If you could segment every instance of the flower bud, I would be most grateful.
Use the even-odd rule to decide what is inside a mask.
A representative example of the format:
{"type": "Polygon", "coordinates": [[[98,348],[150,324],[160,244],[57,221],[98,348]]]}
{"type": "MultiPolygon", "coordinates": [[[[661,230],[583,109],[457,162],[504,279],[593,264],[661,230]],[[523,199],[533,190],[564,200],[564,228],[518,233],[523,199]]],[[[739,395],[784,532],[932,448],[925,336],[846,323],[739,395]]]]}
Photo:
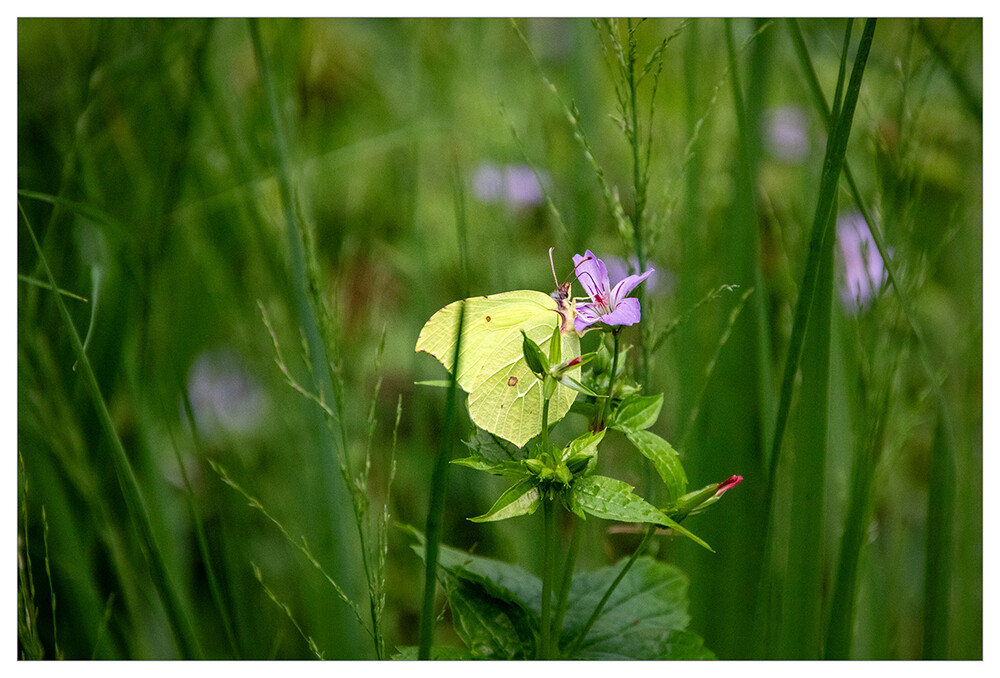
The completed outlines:
{"type": "Polygon", "coordinates": [[[523,353],[528,367],[540,378],[549,372],[549,364],[548,360],[541,350],[540,347],[521,330],[523,338],[523,353]]]}
{"type": "Polygon", "coordinates": [[[730,489],[731,489],[743,481],[743,476],[735,475],[719,484],[715,494],[716,497],[720,496],[730,489]]]}

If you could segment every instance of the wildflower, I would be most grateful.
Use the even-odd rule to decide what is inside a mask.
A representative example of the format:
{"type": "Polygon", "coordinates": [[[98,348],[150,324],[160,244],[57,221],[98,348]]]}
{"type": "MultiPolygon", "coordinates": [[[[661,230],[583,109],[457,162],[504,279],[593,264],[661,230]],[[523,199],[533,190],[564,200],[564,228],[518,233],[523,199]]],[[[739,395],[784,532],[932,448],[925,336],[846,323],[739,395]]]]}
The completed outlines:
{"type": "MultiPolygon", "coordinates": [[[[509,165],[502,167],[487,163],[479,167],[473,180],[475,196],[483,203],[504,203],[513,208],[528,207],[539,205],[544,201],[543,187],[538,178],[529,166],[521,164],[509,165]]],[[[540,175],[542,181],[548,182],[548,175],[544,172],[540,175]]]]}
{"type": "MultiPolygon", "coordinates": [[[[639,270],[638,258],[634,254],[627,259],[611,256],[604,259],[610,279],[620,280],[630,275],[638,274],[639,270]]],[[[668,271],[664,272],[660,269],[655,269],[645,282],[646,295],[670,293],[674,286],[673,275],[668,271]]]]}
{"type": "Polygon", "coordinates": [[[871,301],[887,279],[887,273],[867,223],[859,212],[849,212],[838,216],[836,227],[836,236],[844,266],[844,280],[840,290],[841,299],[848,310],[856,312],[871,301]]]}
{"type": "Polygon", "coordinates": [[[204,352],[198,356],[190,370],[188,378],[188,392],[196,424],[201,435],[208,438],[219,438],[229,433],[238,434],[252,433],[265,421],[270,405],[267,395],[259,383],[245,370],[242,362],[231,349],[224,348],[204,352]]]}
{"type": "Polygon", "coordinates": [[[770,110],[766,117],[767,132],[765,138],[766,146],[771,155],[782,161],[798,164],[807,158],[810,152],[810,142],[807,116],[801,109],[795,106],[787,106],[770,110]]]}
{"type": "Polygon", "coordinates": [[[576,308],[575,329],[581,333],[594,324],[599,322],[614,326],[632,325],[640,321],[641,314],[640,304],[636,298],[625,298],[634,288],[654,272],[653,268],[639,275],[629,275],[612,287],[605,263],[588,250],[584,255],[573,255],[574,267],[577,278],[590,298],[591,302],[578,304],[576,308]]]}

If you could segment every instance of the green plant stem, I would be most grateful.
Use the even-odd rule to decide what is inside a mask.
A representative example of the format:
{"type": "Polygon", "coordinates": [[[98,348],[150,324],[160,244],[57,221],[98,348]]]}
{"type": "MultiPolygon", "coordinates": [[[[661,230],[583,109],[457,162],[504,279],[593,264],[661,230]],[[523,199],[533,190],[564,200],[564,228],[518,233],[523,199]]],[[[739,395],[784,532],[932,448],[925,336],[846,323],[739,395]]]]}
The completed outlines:
{"type": "Polygon", "coordinates": [[[558,533],[557,529],[558,507],[556,501],[550,497],[544,497],[543,502],[544,524],[544,536],[541,611],[541,619],[539,659],[554,659],[552,639],[552,628],[551,609],[555,554],[558,550],[558,533]]]}
{"type": "Polygon", "coordinates": [[[419,637],[418,660],[429,660],[432,643],[435,618],[434,607],[437,580],[436,573],[442,533],[442,526],[451,452],[452,430],[454,424],[458,386],[457,376],[459,372],[463,329],[465,317],[465,307],[463,302],[460,310],[454,364],[447,396],[444,422],[431,478],[431,498],[425,527],[426,543],[424,589],[419,628],[419,637]]]}
{"type": "MultiPolygon", "coordinates": [[[[79,335],[61,295],[55,292],[53,296],[66,329],[84,385],[90,396],[102,428],[110,444],[111,458],[130,518],[142,542],[142,552],[151,571],[151,579],[162,601],[170,624],[176,637],[183,658],[201,658],[201,651],[198,641],[183,605],[182,599],[171,578],[164,558],[156,539],[148,509],[138,481],[113,422],[79,335]]],[[[28,218],[19,202],[19,209],[51,289],[58,290],[58,286],[28,218]]]]}
{"type": "Polygon", "coordinates": [[[649,525],[643,538],[638,546],[623,567],[616,578],[609,587],[588,620],[575,639],[566,653],[568,657],[573,657],[579,650],[591,628],[600,616],[615,590],[647,546],[657,529],[655,525],[649,525]]]}
{"type": "Polygon", "coordinates": [[[583,532],[581,521],[577,519],[575,515],[570,514],[572,522],[572,535],[568,554],[565,561],[555,614],[552,625],[554,642],[557,649],[562,635],[562,627],[568,603],[568,598],[571,587],[576,562],[582,540],[583,532]]]}
{"type": "Polygon", "coordinates": [[[615,327],[612,331],[614,345],[613,349],[612,368],[610,373],[607,394],[601,406],[597,430],[602,430],[605,428],[607,412],[610,406],[613,395],[618,367],[619,353],[619,339],[620,327],[615,327]]]}

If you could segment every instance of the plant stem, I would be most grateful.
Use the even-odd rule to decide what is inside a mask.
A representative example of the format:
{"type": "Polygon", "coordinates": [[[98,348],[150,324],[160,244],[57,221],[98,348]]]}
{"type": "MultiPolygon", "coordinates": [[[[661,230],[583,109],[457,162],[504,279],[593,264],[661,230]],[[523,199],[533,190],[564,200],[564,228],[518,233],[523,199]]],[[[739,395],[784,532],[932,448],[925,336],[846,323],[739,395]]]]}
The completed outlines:
{"type": "Polygon", "coordinates": [[[605,399],[601,406],[597,430],[602,430],[605,428],[606,416],[613,394],[618,367],[619,353],[619,339],[620,327],[615,327],[612,331],[614,345],[612,363],[612,368],[609,377],[608,391],[605,399]]]}
{"type": "Polygon", "coordinates": [[[554,620],[552,625],[554,642],[557,649],[562,635],[562,627],[568,603],[568,597],[572,582],[575,565],[581,545],[583,532],[580,521],[572,514],[570,514],[572,522],[572,535],[569,549],[564,566],[563,574],[560,586],[554,620]]]}
{"type": "Polygon", "coordinates": [[[622,568],[618,575],[609,587],[587,622],[577,636],[567,652],[567,656],[571,657],[575,655],[584,641],[592,626],[600,616],[613,593],[644,550],[655,533],[656,525],[649,525],[645,534],[639,545],[622,568]]]}
{"type": "Polygon", "coordinates": [[[540,643],[539,659],[553,659],[551,624],[551,608],[554,553],[557,549],[556,539],[558,539],[556,522],[557,514],[557,506],[554,499],[547,497],[543,500],[543,507],[545,528],[543,560],[540,643]]]}
{"type": "Polygon", "coordinates": [[[434,606],[436,587],[436,573],[441,535],[451,447],[451,431],[455,417],[455,403],[458,389],[457,376],[459,372],[459,366],[465,310],[463,301],[460,312],[453,370],[447,396],[444,422],[437,455],[432,473],[430,505],[425,528],[426,542],[424,590],[419,629],[419,640],[418,659],[425,660],[430,659],[430,651],[433,639],[434,616],[434,606]]]}

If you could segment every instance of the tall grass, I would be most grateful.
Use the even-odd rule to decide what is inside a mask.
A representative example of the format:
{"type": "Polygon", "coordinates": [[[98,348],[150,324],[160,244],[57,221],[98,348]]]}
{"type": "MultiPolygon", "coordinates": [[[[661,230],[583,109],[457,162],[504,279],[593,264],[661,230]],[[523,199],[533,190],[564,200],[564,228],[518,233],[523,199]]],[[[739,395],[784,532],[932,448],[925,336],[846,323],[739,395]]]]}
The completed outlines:
{"type": "MultiPolygon", "coordinates": [[[[666,393],[657,433],[676,445],[694,487],[739,473],[746,479],[713,511],[689,520],[715,553],[668,538],[610,531],[594,519],[573,528],[578,568],[592,569],[644,549],[681,566],[690,578],[691,627],[720,658],[979,658],[982,651],[982,21],[879,19],[877,30],[844,20],[620,20],[20,20],[18,26],[18,242],[19,657],[30,658],[386,658],[432,629],[434,647],[456,644],[423,564],[391,522],[435,527],[441,543],[516,562],[537,574],[543,567],[541,514],[489,526],[465,520],[487,508],[500,487],[462,468],[436,474],[468,430],[460,394],[412,385],[441,377],[438,364],[412,351],[420,327],[434,311],[457,298],[512,289],[552,289],[546,251],[553,246],[560,277],[583,249],[657,268],[657,284],[642,288],[643,326],[624,335],[633,369],[649,391],[666,393]],[[847,298],[841,217],[858,212],[886,271],[862,304],[847,298]],[[790,113],[799,147],[773,136],[790,113]],[[862,78],[858,45],[871,43],[862,78]]],[[[643,492],[656,476],[609,435],[600,458],[643,492]]]]}

